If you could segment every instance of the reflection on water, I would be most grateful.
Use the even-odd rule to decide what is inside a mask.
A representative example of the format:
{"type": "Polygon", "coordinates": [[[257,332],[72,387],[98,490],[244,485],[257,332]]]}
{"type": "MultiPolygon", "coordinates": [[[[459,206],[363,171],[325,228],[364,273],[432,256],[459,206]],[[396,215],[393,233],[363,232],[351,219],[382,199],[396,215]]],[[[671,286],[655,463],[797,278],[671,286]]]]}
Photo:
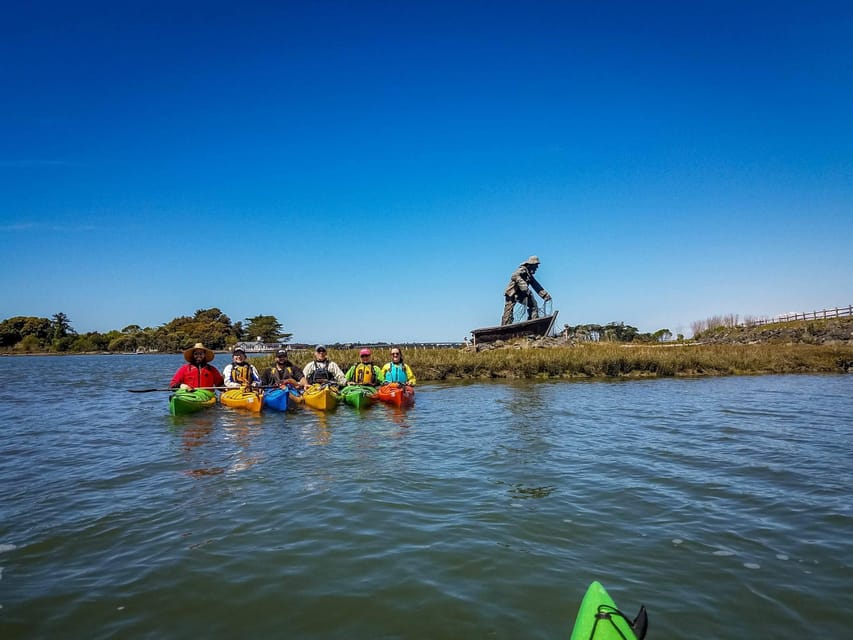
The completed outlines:
{"type": "Polygon", "coordinates": [[[295,421],[305,441],[315,446],[326,446],[331,442],[332,428],[330,424],[328,412],[307,407],[304,407],[304,413],[305,419],[295,421]]]}
{"type": "Polygon", "coordinates": [[[251,426],[250,425],[233,425],[225,426],[224,431],[224,438],[233,442],[237,445],[235,450],[230,453],[230,457],[233,461],[226,471],[228,473],[233,473],[247,470],[262,460],[264,456],[262,452],[252,449],[253,438],[257,438],[262,428],[260,424],[251,426]]]}
{"type": "Polygon", "coordinates": [[[189,468],[186,472],[189,476],[197,477],[222,474],[225,470],[223,466],[210,466],[210,461],[204,460],[205,450],[196,451],[194,450],[212,442],[215,422],[214,417],[205,412],[190,417],[186,416],[170,416],[174,426],[173,431],[180,434],[182,447],[185,453],[184,458],[189,468]]]}

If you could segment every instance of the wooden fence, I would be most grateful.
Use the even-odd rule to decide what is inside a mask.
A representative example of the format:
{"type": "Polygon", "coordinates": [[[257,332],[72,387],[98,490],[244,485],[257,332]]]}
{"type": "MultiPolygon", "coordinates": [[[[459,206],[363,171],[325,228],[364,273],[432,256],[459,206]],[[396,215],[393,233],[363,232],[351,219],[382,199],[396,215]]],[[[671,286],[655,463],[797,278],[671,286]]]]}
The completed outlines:
{"type": "Polygon", "coordinates": [[[853,305],[846,307],[838,307],[816,311],[786,314],[770,318],[744,320],[744,326],[760,326],[769,324],[808,320],[817,320],[849,316],[853,316],[853,305]]]}

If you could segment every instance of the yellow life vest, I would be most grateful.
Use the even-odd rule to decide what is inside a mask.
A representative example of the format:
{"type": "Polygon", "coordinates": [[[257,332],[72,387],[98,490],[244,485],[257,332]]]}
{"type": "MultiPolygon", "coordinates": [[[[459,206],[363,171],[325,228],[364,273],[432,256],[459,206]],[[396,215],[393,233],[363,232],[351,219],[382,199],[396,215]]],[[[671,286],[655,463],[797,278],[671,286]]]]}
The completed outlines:
{"type": "Polygon", "coordinates": [[[376,385],[378,381],[373,364],[358,363],[355,367],[353,374],[353,382],[360,385],[376,385]]]}
{"type": "Polygon", "coordinates": [[[236,364],[232,365],[230,378],[232,382],[236,382],[247,386],[251,381],[252,378],[251,365],[243,363],[245,364],[236,364]]]}

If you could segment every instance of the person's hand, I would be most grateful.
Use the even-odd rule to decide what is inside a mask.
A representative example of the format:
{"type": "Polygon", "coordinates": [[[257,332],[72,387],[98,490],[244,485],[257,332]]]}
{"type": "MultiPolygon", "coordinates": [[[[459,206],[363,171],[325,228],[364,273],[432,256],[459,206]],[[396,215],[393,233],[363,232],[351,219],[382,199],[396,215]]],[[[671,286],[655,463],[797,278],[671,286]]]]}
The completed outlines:
{"type": "Polygon", "coordinates": [[[182,383],[179,388],[182,390],[191,390],[192,388],[192,387],[184,383],[182,383]]]}
{"type": "Polygon", "coordinates": [[[540,293],[541,297],[546,301],[550,301],[551,300],[551,296],[550,295],[546,290],[542,290],[540,293]]]}

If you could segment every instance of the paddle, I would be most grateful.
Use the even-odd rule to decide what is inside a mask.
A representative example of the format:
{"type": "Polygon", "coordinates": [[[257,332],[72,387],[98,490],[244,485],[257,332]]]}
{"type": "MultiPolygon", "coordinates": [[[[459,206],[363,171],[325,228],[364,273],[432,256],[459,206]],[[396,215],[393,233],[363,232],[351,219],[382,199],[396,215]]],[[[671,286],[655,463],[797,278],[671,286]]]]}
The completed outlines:
{"type": "MultiPolygon", "coordinates": [[[[129,389],[126,391],[133,393],[165,392],[174,392],[180,389],[178,388],[167,388],[163,389],[154,388],[150,389],[129,389]]],[[[226,387],[198,387],[190,390],[224,390],[229,389],[226,387]]]]}
{"type": "MultiPolygon", "coordinates": [[[[129,389],[126,391],[133,393],[167,392],[173,392],[180,389],[164,388],[166,389],[151,388],[153,389],[129,389]]],[[[197,387],[188,390],[220,390],[225,391],[240,388],[238,387],[213,386],[215,387],[197,387]]],[[[266,389],[279,388],[276,386],[264,386],[260,387],[256,387],[256,389],[266,389]]]]}

